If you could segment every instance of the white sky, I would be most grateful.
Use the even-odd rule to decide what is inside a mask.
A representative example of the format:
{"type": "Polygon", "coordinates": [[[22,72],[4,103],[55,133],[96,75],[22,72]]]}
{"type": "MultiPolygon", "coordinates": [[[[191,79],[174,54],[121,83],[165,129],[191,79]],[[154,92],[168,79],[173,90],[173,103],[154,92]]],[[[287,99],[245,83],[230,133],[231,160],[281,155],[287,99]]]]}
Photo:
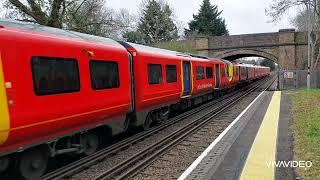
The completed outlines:
{"type": "MultiPolygon", "coordinates": [[[[294,9],[289,13],[279,22],[275,24],[273,23],[269,23],[266,21],[270,20],[265,14],[265,9],[273,0],[211,0],[211,3],[218,5],[218,9],[223,11],[222,16],[226,21],[227,27],[231,35],[238,34],[258,33],[267,32],[276,32],[280,29],[285,28],[292,28],[292,25],[290,24],[290,20],[295,14],[294,9]]],[[[191,20],[193,14],[197,14],[201,4],[203,0],[166,0],[169,4],[174,10],[176,18],[180,21],[182,21],[184,26],[187,27],[187,23],[191,20]]],[[[116,10],[123,8],[128,9],[131,13],[138,14],[142,0],[107,0],[107,6],[112,8],[116,10]]],[[[2,8],[0,8],[0,17],[4,15],[4,12],[2,8]]],[[[3,0],[0,0],[0,4],[1,4],[3,0]]]]}
{"type": "MultiPolygon", "coordinates": [[[[292,28],[292,25],[290,23],[290,18],[294,17],[295,12],[291,10],[279,23],[275,24],[266,22],[270,20],[265,14],[265,8],[268,7],[272,0],[211,0],[211,3],[218,5],[218,9],[223,11],[222,16],[226,21],[227,27],[231,35],[238,34],[256,33],[269,32],[276,32],[280,29],[285,28],[292,28]]],[[[166,0],[169,4],[174,10],[175,16],[187,26],[187,24],[192,18],[192,14],[197,14],[201,4],[203,0],[166,0]]],[[[128,0],[124,2],[124,0],[107,0],[107,6],[114,8],[115,10],[123,8],[128,9],[132,13],[138,13],[141,0],[128,0]]]]}

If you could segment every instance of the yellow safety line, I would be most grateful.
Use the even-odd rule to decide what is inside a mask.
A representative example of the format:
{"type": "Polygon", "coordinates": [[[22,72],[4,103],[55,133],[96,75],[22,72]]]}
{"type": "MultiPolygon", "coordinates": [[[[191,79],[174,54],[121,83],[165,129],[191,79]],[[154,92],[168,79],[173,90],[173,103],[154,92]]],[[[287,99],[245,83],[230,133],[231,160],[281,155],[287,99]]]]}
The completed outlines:
{"type": "Polygon", "coordinates": [[[4,144],[7,140],[9,135],[10,123],[10,119],[8,105],[6,91],[5,82],[2,64],[1,53],[0,51],[0,145],[4,144]]]}
{"type": "Polygon", "coordinates": [[[247,159],[240,177],[241,180],[254,180],[256,179],[271,180],[275,179],[274,174],[275,176],[275,168],[273,164],[276,158],[277,140],[278,126],[280,110],[281,92],[276,90],[273,95],[270,103],[268,108],[253,144],[251,148],[247,159]]]}

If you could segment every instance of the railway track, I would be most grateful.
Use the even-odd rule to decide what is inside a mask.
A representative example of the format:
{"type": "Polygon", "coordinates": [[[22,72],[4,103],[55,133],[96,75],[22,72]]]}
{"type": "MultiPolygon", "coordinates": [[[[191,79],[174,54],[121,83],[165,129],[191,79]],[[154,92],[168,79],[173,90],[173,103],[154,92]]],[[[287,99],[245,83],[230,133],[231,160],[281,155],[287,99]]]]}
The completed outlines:
{"type": "Polygon", "coordinates": [[[239,92],[232,93],[221,98],[191,110],[175,117],[169,121],[144,132],[139,133],[120,142],[110,146],[90,156],[85,157],[68,165],[47,174],[42,177],[43,180],[52,179],[62,179],[70,177],[79,172],[90,167],[94,164],[105,159],[130,146],[148,137],[153,135],[169,126],[182,120],[196,113],[208,108],[212,108],[212,110],[208,112],[203,116],[187,124],[182,128],[174,132],[157,142],[147,147],[138,153],[130,157],[126,160],[110,169],[109,169],[96,177],[97,180],[104,179],[124,179],[132,176],[140,169],[145,167],[160,154],[169,149],[193,132],[200,128],[213,118],[228,108],[253,91],[257,89],[270,80],[270,77],[255,83],[254,84],[244,88],[239,92]]]}
{"type": "MultiPolygon", "coordinates": [[[[119,180],[129,178],[137,173],[141,169],[145,167],[150,163],[157,157],[177,144],[198,130],[209,122],[214,118],[227,109],[240,101],[244,97],[251,93],[253,91],[260,87],[263,82],[245,92],[238,95],[223,103],[214,109],[204,116],[199,118],[188,124],[184,127],[170,134],[164,138],[160,141],[150,145],[143,150],[136,154],[132,156],[125,161],[104,172],[96,177],[95,180],[99,180],[114,179],[119,180]]],[[[272,81],[271,85],[275,81],[272,81]]],[[[267,85],[266,89],[269,87],[267,85]]]]}

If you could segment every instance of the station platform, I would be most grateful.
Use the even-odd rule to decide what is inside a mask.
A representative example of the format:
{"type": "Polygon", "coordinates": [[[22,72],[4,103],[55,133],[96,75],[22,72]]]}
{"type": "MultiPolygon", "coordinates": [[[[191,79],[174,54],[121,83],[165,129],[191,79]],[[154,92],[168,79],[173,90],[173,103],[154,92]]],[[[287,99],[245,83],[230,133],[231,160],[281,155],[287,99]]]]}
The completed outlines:
{"type": "Polygon", "coordinates": [[[289,103],[289,97],[279,91],[264,91],[232,122],[188,168],[179,178],[179,180],[190,179],[230,179],[253,180],[260,179],[264,180],[281,179],[295,179],[294,171],[292,168],[276,167],[275,163],[281,161],[288,161],[292,160],[292,136],[290,135],[289,126],[291,120],[289,103]]]}

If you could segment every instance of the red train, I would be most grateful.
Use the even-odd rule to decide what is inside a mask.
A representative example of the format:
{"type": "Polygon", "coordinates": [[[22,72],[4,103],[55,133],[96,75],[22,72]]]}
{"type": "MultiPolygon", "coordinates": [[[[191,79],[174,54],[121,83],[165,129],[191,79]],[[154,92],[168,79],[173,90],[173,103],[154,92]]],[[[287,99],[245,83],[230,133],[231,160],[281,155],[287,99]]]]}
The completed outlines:
{"type": "Polygon", "coordinates": [[[251,66],[240,64],[233,64],[227,61],[206,58],[124,42],[117,42],[110,39],[15,21],[4,20],[0,22],[0,165],[0,171],[4,173],[12,167],[26,179],[37,179],[45,172],[49,157],[67,153],[78,153],[91,154],[97,149],[101,140],[125,131],[131,126],[142,126],[145,130],[154,122],[160,122],[166,120],[170,111],[174,109],[183,109],[210,99],[218,92],[232,89],[239,83],[246,82],[269,75],[270,69],[265,67],[251,66]]]}

